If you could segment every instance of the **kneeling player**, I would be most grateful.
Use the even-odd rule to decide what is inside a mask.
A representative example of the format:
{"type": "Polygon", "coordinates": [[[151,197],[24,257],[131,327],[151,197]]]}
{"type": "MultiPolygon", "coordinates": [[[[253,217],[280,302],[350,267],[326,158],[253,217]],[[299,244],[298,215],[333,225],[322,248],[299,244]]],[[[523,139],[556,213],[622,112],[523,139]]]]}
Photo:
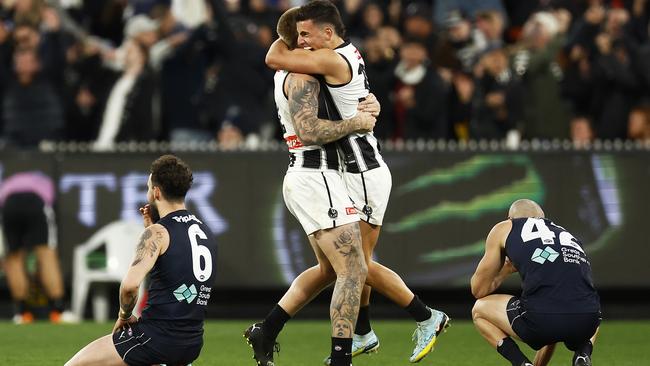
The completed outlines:
{"type": "Polygon", "coordinates": [[[601,321],[599,297],[593,285],[590,264],[580,242],[566,230],[545,218],[540,206],[529,200],[518,200],[511,205],[507,219],[494,226],[487,238],[485,252],[471,280],[472,293],[477,299],[472,312],[474,323],[481,335],[505,358],[514,366],[533,366],[532,362],[523,354],[511,337],[519,338],[538,352],[535,365],[546,364],[550,358],[555,343],[563,342],[567,348],[574,352],[573,366],[591,366],[592,339],[601,321]],[[521,274],[523,291],[520,298],[493,293],[507,276],[517,271],[521,274]]]}

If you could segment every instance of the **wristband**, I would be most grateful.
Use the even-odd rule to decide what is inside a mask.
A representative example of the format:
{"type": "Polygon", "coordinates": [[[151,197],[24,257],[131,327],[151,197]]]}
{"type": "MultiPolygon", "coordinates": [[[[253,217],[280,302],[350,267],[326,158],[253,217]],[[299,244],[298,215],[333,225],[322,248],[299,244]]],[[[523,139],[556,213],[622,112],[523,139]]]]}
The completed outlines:
{"type": "Polygon", "coordinates": [[[132,316],[132,312],[127,312],[120,308],[118,315],[118,317],[122,320],[127,320],[132,316]]]}

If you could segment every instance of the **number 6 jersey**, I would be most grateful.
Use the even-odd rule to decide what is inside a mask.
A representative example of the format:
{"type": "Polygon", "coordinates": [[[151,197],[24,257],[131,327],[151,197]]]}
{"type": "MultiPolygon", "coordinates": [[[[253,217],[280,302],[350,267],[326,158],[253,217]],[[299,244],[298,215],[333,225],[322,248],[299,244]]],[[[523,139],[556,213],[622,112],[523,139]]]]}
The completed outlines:
{"type": "Polygon", "coordinates": [[[176,330],[181,331],[190,338],[203,335],[203,323],[213,284],[215,279],[217,247],[216,242],[207,226],[186,210],[180,210],[170,213],[156,223],[163,225],[168,231],[170,240],[168,249],[165,253],[159,256],[150,274],[147,306],[142,314],[142,318],[148,321],[167,321],[166,324],[176,330]]]}
{"type": "Polygon", "coordinates": [[[522,292],[521,299],[527,311],[542,313],[592,313],[600,310],[600,300],[593,284],[590,263],[581,243],[566,230],[547,219],[533,218],[512,219],[512,227],[505,244],[506,253],[518,271],[522,279],[522,292]]]}

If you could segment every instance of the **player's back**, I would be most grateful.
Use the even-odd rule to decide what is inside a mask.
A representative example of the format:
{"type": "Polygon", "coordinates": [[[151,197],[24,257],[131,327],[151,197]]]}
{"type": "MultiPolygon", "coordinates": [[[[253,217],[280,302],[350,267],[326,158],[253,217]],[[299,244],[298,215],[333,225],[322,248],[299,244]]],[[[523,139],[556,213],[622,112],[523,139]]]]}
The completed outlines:
{"type": "Polygon", "coordinates": [[[185,209],[170,213],[157,222],[167,229],[170,238],[168,250],[159,257],[150,273],[150,281],[147,306],[143,312],[142,318],[159,326],[158,328],[173,331],[175,336],[182,335],[182,339],[189,344],[196,343],[201,340],[203,332],[203,323],[216,273],[217,245],[207,226],[185,209]]]}
{"type": "Polygon", "coordinates": [[[522,285],[523,289],[521,298],[527,310],[542,313],[585,313],[596,312],[600,310],[600,301],[593,284],[590,264],[581,243],[566,230],[547,219],[531,218],[512,219],[512,227],[505,244],[506,253],[517,269],[522,279],[522,285]]]}
{"type": "MultiPolygon", "coordinates": [[[[322,146],[316,145],[304,145],[297,135],[295,127],[289,106],[288,96],[285,90],[285,85],[290,74],[289,72],[281,70],[275,73],[274,80],[274,98],[277,108],[279,121],[281,125],[283,136],[288,147],[290,157],[288,171],[307,171],[340,170],[340,165],[339,158],[335,143],[329,143],[322,146]]],[[[319,82],[320,86],[318,114],[318,118],[330,119],[327,110],[328,106],[325,100],[325,96],[322,92],[324,88],[323,84],[319,82]]]]}

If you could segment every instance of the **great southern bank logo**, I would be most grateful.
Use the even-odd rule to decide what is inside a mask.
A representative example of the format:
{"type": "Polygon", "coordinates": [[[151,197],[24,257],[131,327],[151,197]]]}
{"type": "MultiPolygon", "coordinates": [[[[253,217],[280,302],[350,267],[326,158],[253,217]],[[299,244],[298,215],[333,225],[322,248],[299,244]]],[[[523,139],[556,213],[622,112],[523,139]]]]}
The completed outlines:
{"type": "Polygon", "coordinates": [[[189,287],[188,287],[184,284],[183,284],[177,288],[173,293],[176,298],[181,303],[184,299],[188,304],[192,302],[197,296],[198,295],[197,290],[194,284],[193,284],[189,287]]]}
{"type": "Polygon", "coordinates": [[[532,255],[531,260],[535,262],[540,264],[544,264],[547,260],[551,262],[555,261],[560,254],[550,247],[546,247],[543,249],[537,248],[532,255]]]}

